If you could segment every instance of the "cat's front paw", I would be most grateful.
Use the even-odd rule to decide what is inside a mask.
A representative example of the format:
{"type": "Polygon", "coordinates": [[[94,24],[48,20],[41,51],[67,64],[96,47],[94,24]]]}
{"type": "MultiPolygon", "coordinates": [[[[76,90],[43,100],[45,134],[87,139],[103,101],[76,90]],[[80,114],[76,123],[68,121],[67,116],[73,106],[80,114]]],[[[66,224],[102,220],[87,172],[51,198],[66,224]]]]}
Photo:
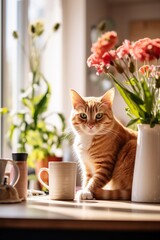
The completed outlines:
{"type": "Polygon", "coordinates": [[[79,200],[92,200],[93,198],[93,197],[92,193],[88,190],[79,190],[76,194],[76,199],[79,200]]]}

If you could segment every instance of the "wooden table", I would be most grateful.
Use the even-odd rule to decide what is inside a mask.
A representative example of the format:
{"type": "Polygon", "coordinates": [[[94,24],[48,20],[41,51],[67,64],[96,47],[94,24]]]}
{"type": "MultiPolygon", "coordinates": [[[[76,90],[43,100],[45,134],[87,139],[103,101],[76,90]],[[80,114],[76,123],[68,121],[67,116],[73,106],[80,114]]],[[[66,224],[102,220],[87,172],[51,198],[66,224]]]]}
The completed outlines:
{"type": "Polygon", "coordinates": [[[44,239],[44,235],[46,236],[58,236],[58,239],[70,239],[74,238],[79,239],[103,239],[104,236],[109,236],[116,239],[121,236],[124,239],[134,239],[141,236],[145,239],[150,239],[149,236],[153,239],[160,239],[160,204],[141,204],[129,202],[117,201],[98,201],[96,200],[79,202],[75,201],[57,201],[49,200],[48,196],[43,196],[39,197],[29,197],[26,202],[14,204],[0,204],[0,240],[6,239],[11,237],[14,239],[26,239],[33,239],[37,239],[34,237],[38,236],[38,239],[44,239]]]}

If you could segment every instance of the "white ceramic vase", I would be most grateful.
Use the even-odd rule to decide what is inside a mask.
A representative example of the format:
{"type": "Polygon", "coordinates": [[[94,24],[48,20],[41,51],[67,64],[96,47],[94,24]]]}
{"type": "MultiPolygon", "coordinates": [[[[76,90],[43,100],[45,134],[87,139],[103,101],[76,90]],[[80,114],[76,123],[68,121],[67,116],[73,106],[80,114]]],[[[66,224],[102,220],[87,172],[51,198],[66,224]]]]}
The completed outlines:
{"type": "Polygon", "coordinates": [[[141,124],[139,125],[138,126],[138,133],[137,146],[135,164],[133,177],[132,194],[131,200],[135,202],[141,202],[160,203],[160,125],[155,125],[155,127],[151,128],[150,125],[146,124],[141,124]]]}

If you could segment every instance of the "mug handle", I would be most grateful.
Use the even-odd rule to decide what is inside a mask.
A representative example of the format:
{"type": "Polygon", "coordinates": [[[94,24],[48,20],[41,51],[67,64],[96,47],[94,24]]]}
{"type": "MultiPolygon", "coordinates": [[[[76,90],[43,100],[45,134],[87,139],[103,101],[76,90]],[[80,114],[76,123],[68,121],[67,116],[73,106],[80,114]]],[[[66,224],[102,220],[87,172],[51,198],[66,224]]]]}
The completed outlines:
{"type": "Polygon", "coordinates": [[[9,159],[6,160],[10,162],[11,162],[12,166],[13,165],[15,175],[14,173],[14,177],[10,183],[11,186],[15,186],[19,179],[20,175],[19,169],[17,165],[13,160],[9,159]]]}
{"type": "Polygon", "coordinates": [[[41,184],[49,190],[49,186],[44,182],[43,181],[41,178],[41,173],[44,171],[48,173],[49,176],[49,169],[47,168],[41,168],[38,173],[38,179],[41,184]]]}

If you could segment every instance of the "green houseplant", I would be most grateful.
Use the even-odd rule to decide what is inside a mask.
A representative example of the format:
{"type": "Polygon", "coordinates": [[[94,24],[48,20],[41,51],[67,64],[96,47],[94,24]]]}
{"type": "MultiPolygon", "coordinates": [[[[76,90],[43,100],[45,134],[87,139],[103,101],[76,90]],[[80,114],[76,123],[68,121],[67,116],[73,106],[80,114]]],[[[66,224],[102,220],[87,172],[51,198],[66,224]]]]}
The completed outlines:
{"type": "MultiPolygon", "coordinates": [[[[51,96],[51,88],[49,83],[42,72],[41,65],[41,60],[43,52],[47,46],[48,38],[40,48],[39,45],[39,41],[44,32],[44,26],[43,22],[37,21],[29,25],[29,29],[28,33],[29,38],[28,40],[29,44],[28,49],[29,54],[27,56],[25,49],[21,43],[24,53],[28,59],[29,63],[31,79],[26,89],[22,89],[21,100],[21,110],[14,112],[6,108],[1,108],[0,112],[9,115],[9,123],[10,125],[8,133],[9,143],[12,148],[13,139],[16,134],[17,138],[18,146],[17,152],[29,152],[28,163],[29,166],[35,168],[36,160],[42,160],[49,156],[55,156],[57,149],[62,149],[62,143],[65,138],[65,131],[66,127],[65,118],[62,113],[52,112],[48,112],[49,105],[51,96]],[[56,115],[56,120],[57,126],[55,123],[55,117],[56,115]]],[[[20,41],[19,35],[17,31],[13,31],[13,36],[16,40],[20,41]]],[[[53,26],[52,32],[56,32],[60,26],[58,23],[53,26]]]]}
{"type": "Polygon", "coordinates": [[[159,187],[160,183],[159,172],[159,168],[160,150],[159,146],[160,140],[160,67],[159,63],[160,55],[160,38],[151,39],[147,37],[133,42],[126,40],[119,47],[115,47],[118,41],[117,33],[113,31],[103,34],[91,47],[92,54],[88,59],[88,67],[94,66],[96,69],[98,74],[107,74],[108,77],[112,79],[116,87],[123,98],[127,105],[126,111],[131,119],[128,124],[128,126],[135,124],[138,124],[138,135],[134,169],[131,201],[140,202],[160,203],[160,191],[159,187]]]}

